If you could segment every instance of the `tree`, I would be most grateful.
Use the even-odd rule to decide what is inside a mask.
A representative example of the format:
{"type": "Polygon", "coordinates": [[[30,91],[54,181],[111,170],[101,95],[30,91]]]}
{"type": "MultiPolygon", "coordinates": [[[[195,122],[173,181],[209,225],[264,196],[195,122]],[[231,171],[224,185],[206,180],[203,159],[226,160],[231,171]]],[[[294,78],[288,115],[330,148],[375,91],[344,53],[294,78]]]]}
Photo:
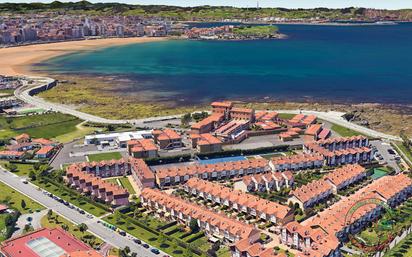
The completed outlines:
{"type": "Polygon", "coordinates": [[[36,164],[35,162],[33,166],[34,170],[38,171],[40,169],[41,165],[39,162],[36,162],[36,164]]]}
{"type": "Polygon", "coordinates": [[[160,233],[158,239],[158,240],[160,244],[160,246],[164,246],[162,245],[166,244],[167,239],[165,235],[163,234],[165,233],[160,233]]]}
{"type": "Polygon", "coordinates": [[[35,181],[36,180],[36,176],[35,172],[31,170],[28,175],[30,179],[30,180],[35,181]]]}
{"type": "Polygon", "coordinates": [[[62,224],[61,227],[63,230],[68,231],[69,229],[69,228],[67,224],[62,224]]]}
{"type": "Polygon", "coordinates": [[[24,199],[22,199],[21,202],[21,207],[23,210],[26,209],[26,203],[24,199]]]}
{"type": "Polygon", "coordinates": [[[107,127],[108,131],[114,131],[115,130],[115,126],[111,124],[110,123],[107,127]]]}
{"type": "Polygon", "coordinates": [[[129,254],[131,251],[129,247],[130,246],[126,246],[124,249],[124,252],[127,254],[129,254]]]}
{"type": "Polygon", "coordinates": [[[84,223],[80,223],[77,227],[78,227],[79,231],[83,233],[88,230],[88,226],[84,223]]]}
{"type": "Polygon", "coordinates": [[[199,228],[197,219],[191,219],[189,226],[191,230],[192,233],[195,233],[199,231],[199,228]]]}
{"type": "Polygon", "coordinates": [[[47,213],[47,219],[50,220],[51,220],[53,215],[53,212],[50,208],[47,213]]]}
{"type": "Polygon", "coordinates": [[[18,170],[18,168],[16,164],[12,163],[9,165],[9,168],[10,172],[17,172],[18,170]]]}
{"type": "Polygon", "coordinates": [[[184,114],[181,119],[181,122],[182,126],[187,126],[192,119],[191,113],[186,113],[188,114],[184,114]]]}

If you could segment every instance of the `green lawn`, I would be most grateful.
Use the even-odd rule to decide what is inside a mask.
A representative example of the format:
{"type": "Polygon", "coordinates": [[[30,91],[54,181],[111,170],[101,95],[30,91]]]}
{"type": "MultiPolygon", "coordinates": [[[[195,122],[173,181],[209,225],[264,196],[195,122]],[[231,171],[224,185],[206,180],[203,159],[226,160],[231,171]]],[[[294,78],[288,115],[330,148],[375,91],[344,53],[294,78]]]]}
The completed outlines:
{"type": "Polygon", "coordinates": [[[70,203],[88,212],[93,215],[98,216],[104,215],[108,212],[101,207],[95,204],[89,203],[87,196],[83,196],[78,193],[77,192],[66,187],[65,185],[57,186],[51,183],[47,183],[46,181],[41,181],[41,178],[36,180],[32,182],[42,188],[70,203]]]}
{"type": "Polygon", "coordinates": [[[287,119],[287,120],[291,119],[295,116],[297,115],[295,114],[281,113],[279,113],[278,117],[282,119],[287,119]]]}
{"type": "Polygon", "coordinates": [[[122,158],[122,155],[118,152],[110,152],[106,153],[102,153],[89,155],[88,156],[90,162],[94,161],[98,162],[104,160],[111,160],[113,159],[118,160],[122,158]]]}
{"type": "Polygon", "coordinates": [[[7,239],[7,235],[6,237],[7,231],[5,230],[7,230],[5,221],[6,219],[7,214],[0,214],[0,242],[1,242],[7,239]]]}
{"type": "Polygon", "coordinates": [[[32,212],[38,210],[43,210],[44,208],[43,206],[36,202],[3,183],[0,182],[0,202],[4,203],[11,207],[12,208],[16,209],[22,213],[23,214],[32,212]],[[26,208],[22,209],[21,204],[22,200],[24,200],[26,204],[26,208]]]}
{"type": "MultiPolygon", "coordinates": [[[[34,171],[33,166],[33,164],[23,164],[17,163],[15,164],[17,167],[17,171],[12,173],[17,175],[20,176],[28,176],[28,175],[30,171],[34,171]]],[[[0,161],[0,166],[1,166],[7,170],[6,165],[10,163],[6,161],[0,161]]]]}
{"type": "Polygon", "coordinates": [[[136,194],[136,193],[129,180],[128,177],[118,177],[120,178],[116,178],[106,179],[109,181],[114,184],[119,184],[118,181],[119,181],[121,186],[126,189],[129,193],[130,194],[136,194]]]}
{"type": "Polygon", "coordinates": [[[342,126],[335,124],[333,124],[331,128],[334,131],[339,134],[339,135],[343,137],[347,137],[354,136],[363,135],[362,133],[358,132],[342,126]]]}
{"type": "Polygon", "coordinates": [[[64,218],[53,212],[53,214],[50,220],[49,220],[47,215],[46,215],[41,219],[41,223],[42,227],[49,228],[53,229],[51,228],[61,227],[64,223],[68,228],[68,232],[74,236],[78,239],[83,241],[87,243],[94,248],[102,244],[103,242],[101,239],[95,236],[89,232],[87,231],[83,233],[78,229],[77,225],[64,218]]]}
{"type": "Polygon", "coordinates": [[[12,118],[0,117],[0,135],[4,138],[12,137],[17,134],[27,133],[36,138],[42,137],[47,138],[54,138],[60,135],[66,134],[76,130],[76,125],[82,122],[81,120],[73,116],[65,114],[57,113],[51,113],[47,114],[35,115],[30,115],[19,117],[12,118]]]}

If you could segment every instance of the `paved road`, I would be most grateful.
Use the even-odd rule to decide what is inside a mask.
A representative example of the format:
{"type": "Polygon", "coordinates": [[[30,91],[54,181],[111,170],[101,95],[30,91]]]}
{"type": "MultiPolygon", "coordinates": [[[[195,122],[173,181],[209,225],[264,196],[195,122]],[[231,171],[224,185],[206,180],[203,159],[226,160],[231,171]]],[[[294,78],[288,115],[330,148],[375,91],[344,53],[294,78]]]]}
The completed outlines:
{"type": "MultiPolygon", "coordinates": [[[[76,224],[84,223],[88,225],[89,231],[108,243],[120,249],[129,246],[132,252],[136,252],[139,256],[148,257],[159,256],[154,254],[148,250],[137,244],[132,241],[132,239],[136,239],[130,235],[122,236],[116,233],[99,223],[100,219],[95,216],[91,219],[86,216],[81,214],[75,210],[70,208],[46,195],[34,185],[30,183],[28,184],[21,183],[21,178],[5,170],[0,168],[0,181],[8,185],[23,194],[45,206],[46,208],[51,209],[63,217],[76,224]]],[[[166,254],[161,251],[160,256],[166,254]]]]}
{"type": "MultiPolygon", "coordinates": [[[[23,86],[19,88],[15,91],[15,96],[21,100],[44,109],[49,109],[60,112],[70,114],[84,120],[100,123],[117,124],[131,123],[141,127],[147,126],[151,122],[155,122],[159,121],[179,118],[182,115],[176,115],[160,117],[156,117],[143,119],[121,120],[115,120],[107,119],[81,112],[75,110],[67,106],[60,104],[48,102],[41,98],[34,96],[30,96],[28,92],[33,88],[54,82],[54,80],[50,78],[38,77],[26,77],[29,79],[36,81],[36,85],[29,85],[27,81],[23,81],[23,86]]],[[[387,139],[391,140],[400,141],[400,137],[390,135],[373,130],[347,121],[341,116],[345,113],[332,111],[330,112],[326,112],[298,110],[276,110],[280,113],[289,113],[296,114],[300,113],[307,114],[313,114],[324,120],[346,127],[372,137],[387,139]]]]}

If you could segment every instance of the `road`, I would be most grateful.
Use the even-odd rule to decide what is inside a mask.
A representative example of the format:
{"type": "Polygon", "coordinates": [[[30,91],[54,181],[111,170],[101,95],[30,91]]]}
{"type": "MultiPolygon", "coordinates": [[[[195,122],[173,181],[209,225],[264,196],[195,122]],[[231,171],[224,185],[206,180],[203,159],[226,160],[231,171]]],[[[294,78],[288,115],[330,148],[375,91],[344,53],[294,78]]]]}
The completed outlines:
{"type": "MultiPolygon", "coordinates": [[[[84,120],[98,123],[117,124],[122,124],[129,123],[134,124],[137,126],[144,127],[153,122],[176,119],[181,117],[181,115],[176,115],[141,119],[121,120],[117,120],[107,119],[81,112],[62,104],[48,102],[41,98],[34,96],[30,96],[28,92],[33,88],[48,84],[54,81],[54,79],[42,77],[26,77],[27,80],[33,80],[37,82],[36,85],[28,85],[27,81],[23,79],[23,86],[19,88],[15,91],[15,95],[18,99],[44,109],[49,110],[49,109],[72,115],[84,120]]],[[[400,137],[395,136],[376,131],[347,121],[341,116],[345,113],[332,111],[327,112],[300,110],[277,110],[278,113],[285,113],[296,114],[300,113],[307,114],[313,114],[322,119],[353,130],[372,137],[381,138],[390,140],[401,141],[400,137]]]]}
{"type": "Polygon", "coordinates": [[[46,195],[34,185],[30,183],[26,184],[22,183],[20,177],[5,170],[0,167],[0,180],[4,183],[37,202],[38,202],[47,208],[52,210],[68,220],[76,224],[85,223],[89,229],[88,231],[100,238],[105,242],[110,244],[115,247],[121,249],[127,246],[129,246],[132,252],[136,252],[141,256],[146,257],[161,256],[166,254],[163,252],[157,255],[149,251],[151,250],[143,247],[131,241],[136,238],[130,235],[122,236],[102,225],[99,218],[95,217],[91,219],[86,216],[81,214],[75,210],[70,208],[46,195]]]}

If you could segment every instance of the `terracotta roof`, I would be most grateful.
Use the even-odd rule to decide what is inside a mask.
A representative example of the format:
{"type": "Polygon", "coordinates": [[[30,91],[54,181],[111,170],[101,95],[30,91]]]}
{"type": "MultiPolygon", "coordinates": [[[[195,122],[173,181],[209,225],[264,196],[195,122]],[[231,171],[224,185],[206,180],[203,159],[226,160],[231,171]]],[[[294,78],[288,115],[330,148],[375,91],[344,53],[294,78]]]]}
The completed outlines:
{"type": "Polygon", "coordinates": [[[220,144],[222,143],[221,140],[211,134],[207,133],[203,134],[200,134],[200,138],[197,143],[199,145],[205,145],[220,144]]]}
{"type": "Polygon", "coordinates": [[[156,139],[161,140],[177,140],[181,139],[181,136],[175,131],[171,129],[165,129],[162,131],[160,131],[160,135],[157,131],[156,133],[158,138],[156,139]]]}
{"type": "Polygon", "coordinates": [[[43,146],[35,153],[39,155],[42,154],[42,155],[47,154],[54,150],[54,147],[53,146],[49,146],[45,145],[47,146],[43,146]]]}
{"type": "Polygon", "coordinates": [[[26,134],[28,133],[25,133],[21,134],[17,136],[14,137],[15,140],[24,139],[30,139],[30,135],[26,134]]]}
{"type": "Polygon", "coordinates": [[[131,150],[132,152],[149,151],[155,151],[157,150],[157,146],[154,144],[153,140],[149,139],[137,139],[139,140],[134,139],[133,140],[129,140],[127,143],[130,148],[131,146],[131,150]]]}
{"type": "Polygon", "coordinates": [[[324,177],[324,179],[330,181],[333,185],[338,186],[351,179],[365,172],[365,168],[357,164],[352,164],[354,165],[346,165],[340,168],[335,169],[334,171],[328,174],[324,177]]]}
{"type": "Polygon", "coordinates": [[[0,155],[3,156],[16,156],[20,157],[24,155],[24,152],[16,151],[0,151],[0,155]]]}
{"type": "Polygon", "coordinates": [[[310,127],[306,129],[305,134],[308,135],[317,135],[320,131],[322,129],[322,125],[320,124],[314,124],[310,126],[308,126],[310,127]]]}
{"type": "Polygon", "coordinates": [[[216,101],[217,102],[212,102],[211,105],[212,107],[231,108],[233,105],[233,103],[229,101],[218,102],[216,101]]]}
{"type": "Polygon", "coordinates": [[[304,203],[330,190],[332,190],[332,186],[330,184],[323,180],[315,180],[292,191],[291,194],[292,195],[299,199],[300,201],[304,203]]]}
{"type": "Polygon", "coordinates": [[[213,114],[202,120],[196,123],[191,126],[192,129],[200,129],[205,126],[207,126],[215,122],[217,122],[223,119],[224,115],[225,114],[214,113],[213,114]]]}

